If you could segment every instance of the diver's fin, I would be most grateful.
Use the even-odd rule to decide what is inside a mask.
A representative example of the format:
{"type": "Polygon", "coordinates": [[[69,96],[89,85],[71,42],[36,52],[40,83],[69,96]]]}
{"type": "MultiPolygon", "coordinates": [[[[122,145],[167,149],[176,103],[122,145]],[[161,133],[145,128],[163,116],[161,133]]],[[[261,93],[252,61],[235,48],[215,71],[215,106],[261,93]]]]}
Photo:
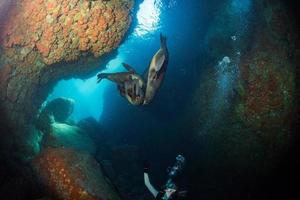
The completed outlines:
{"type": "Polygon", "coordinates": [[[126,63],[122,63],[123,67],[128,71],[131,72],[136,73],[135,69],[128,64],[126,63]]]}
{"type": "Polygon", "coordinates": [[[164,36],[161,32],[160,35],[160,45],[162,49],[166,49],[166,40],[167,40],[166,36],[164,36]]]}

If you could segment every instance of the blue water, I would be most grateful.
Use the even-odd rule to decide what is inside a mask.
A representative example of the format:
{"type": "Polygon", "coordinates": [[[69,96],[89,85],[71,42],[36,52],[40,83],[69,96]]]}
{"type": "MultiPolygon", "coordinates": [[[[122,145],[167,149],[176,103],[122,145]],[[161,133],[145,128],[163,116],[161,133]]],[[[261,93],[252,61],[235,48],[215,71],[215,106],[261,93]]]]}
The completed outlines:
{"type": "MultiPolygon", "coordinates": [[[[168,70],[168,75],[165,81],[168,81],[173,74],[178,77],[185,77],[189,72],[193,72],[194,68],[199,67],[194,64],[201,49],[201,38],[208,20],[206,15],[207,7],[202,1],[181,1],[171,0],[167,1],[159,0],[144,0],[139,5],[137,11],[134,16],[133,27],[129,34],[121,44],[117,50],[117,56],[110,61],[101,72],[115,72],[124,70],[121,66],[122,61],[131,65],[138,71],[141,75],[147,67],[152,57],[159,47],[159,34],[162,33],[168,36],[168,46],[171,58],[168,70]]],[[[86,80],[77,79],[62,80],[56,85],[52,93],[49,95],[48,100],[63,96],[75,99],[75,110],[71,117],[76,121],[86,117],[92,116],[96,119],[100,119],[103,111],[103,104],[105,99],[117,98],[126,103],[126,101],[119,96],[114,83],[105,80],[99,84],[96,83],[96,75],[86,80]],[[111,91],[111,95],[107,95],[106,90],[111,91]]]]}

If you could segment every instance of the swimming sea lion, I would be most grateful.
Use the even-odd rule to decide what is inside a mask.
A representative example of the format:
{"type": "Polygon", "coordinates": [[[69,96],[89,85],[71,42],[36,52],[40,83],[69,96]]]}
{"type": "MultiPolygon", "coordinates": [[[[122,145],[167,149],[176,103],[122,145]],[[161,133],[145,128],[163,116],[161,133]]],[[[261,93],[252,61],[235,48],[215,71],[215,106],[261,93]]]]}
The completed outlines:
{"type": "Polygon", "coordinates": [[[132,81],[128,81],[124,83],[125,98],[133,105],[140,105],[143,103],[144,99],[144,90],[145,84],[143,80],[139,75],[135,74],[133,75],[132,76],[132,81]]]}
{"type": "Polygon", "coordinates": [[[166,43],[166,37],[161,34],[160,35],[160,48],[153,57],[150,63],[148,71],[147,80],[147,85],[145,94],[145,98],[143,104],[148,104],[151,102],[155,95],[158,89],[159,89],[164,78],[165,73],[167,68],[169,57],[169,55],[166,43]]]}
{"type": "Polygon", "coordinates": [[[124,84],[124,90],[126,99],[133,105],[138,105],[143,104],[145,92],[144,94],[145,89],[145,85],[146,85],[144,80],[134,69],[134,68],[129,65],[125,63],[122,63],[123,67],[125,67],[126,70],[132,73],[130,79],[131,77],[131,81],[126,81],[124,84]]]}
{"type": "Polygon", "coordinates": [[[117,87],[119,91],[121,96],[125,97],[132,105],[139,105],[143,103],[144,97],[144,92],[145,82],[142,77],[138,75],[134,69],[129,65],[125,63],[122,63],[123,67],[129,72],[106,73],[101,73],[97,75],[98,80],[98,84],[102,79],[107,79],[116,83],[117,83],[117,87]]]}

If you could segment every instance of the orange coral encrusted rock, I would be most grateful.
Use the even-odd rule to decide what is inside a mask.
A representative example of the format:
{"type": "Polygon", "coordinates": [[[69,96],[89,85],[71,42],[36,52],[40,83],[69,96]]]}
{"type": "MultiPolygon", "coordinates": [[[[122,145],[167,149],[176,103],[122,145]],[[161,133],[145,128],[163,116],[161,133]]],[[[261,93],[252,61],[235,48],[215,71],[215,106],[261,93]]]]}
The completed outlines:
{"type": "Polygon", "coordinates": [[[107,48],[112,49],[118,46],[121,39],[118,35],[124,35],[129,25],[130,21],[129,11],[132,5],[131,1],[118,0],[114,1],[96,1],[60,0],[18,0],[18,5],[13,10],[15,16],[10,18],[5,24],[1,33],[2,44],[4,48],[14,48],[14,46],[20,46],[23,48],[30,46],[37,47],[34,49],[40,53],[44,62],[48,65],[65,60],[73,60],[79,57],[81,51],[91,51],[95,56],[99,56],[104,53],[103,49],[107,48]],[[97,41],[102,37],[109,38],[109,41],[97,41]],[[110,33],[114,30],[113,34],[110,33]]]}
{"type": "Polygon", "coordinates": [[[120,199],[112,187],[106,180],[102,173],[100,166],[93,157],[85,153],[75,151],[71,149],[59,148],[60,149],[47,148],[33,160],[33,165],[36,172],[42,183],[49,194],[52,197],[65,200],[118,200],[120,199]]]}
{"type": "MultiPolygon", "coordinates": [[[[110,52],[118,46],[129,27],[131,20],[130,14],[134,0],[112,0],[108,1],[72,0],[7,0],[8,3],[1,3],[0,14],[1,19],[0,28],[0,106],[1,116],[12,132],[11,140],[4,143],[9,143],[13,142],[15,144],[15,151],[18,156],[29,158],[31,149],[25,149],[24,142],[27,138],[28,132],[27,128],[34,123],[39,108],[51,90],[55,82],[62,78],[69,77],[75,75],[78,77],[84,75],[93,71],[99,67],[100,60],[98,57],[110,52]],[[4,4],[6,9],[2,9],[4,4]]],[[[106,62],[107,60],[101,58],[101,61],[106,62]]]]}

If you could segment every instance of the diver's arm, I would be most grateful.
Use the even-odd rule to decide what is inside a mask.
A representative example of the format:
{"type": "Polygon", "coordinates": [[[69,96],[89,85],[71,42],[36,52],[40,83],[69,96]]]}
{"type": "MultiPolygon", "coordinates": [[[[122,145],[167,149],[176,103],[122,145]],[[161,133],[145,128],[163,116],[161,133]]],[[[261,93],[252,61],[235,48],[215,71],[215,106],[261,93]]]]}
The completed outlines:
{"type": "Polygon", "coordinates": [[[148,174],[147,172],[144,172],[144,182],[149,191],[151,192],[154,197],[155,197],[157,196],[159,192],[151,185],[148,174]]]}
{"type": "Polygon", "coordinates": [[[150,191],[155,198],[156,198],[159,192],[151,185],[149,178],[148,171],[149,173],[150,164],[146,161],[144,161],[144,182],[149,191],[150,191]]]}

